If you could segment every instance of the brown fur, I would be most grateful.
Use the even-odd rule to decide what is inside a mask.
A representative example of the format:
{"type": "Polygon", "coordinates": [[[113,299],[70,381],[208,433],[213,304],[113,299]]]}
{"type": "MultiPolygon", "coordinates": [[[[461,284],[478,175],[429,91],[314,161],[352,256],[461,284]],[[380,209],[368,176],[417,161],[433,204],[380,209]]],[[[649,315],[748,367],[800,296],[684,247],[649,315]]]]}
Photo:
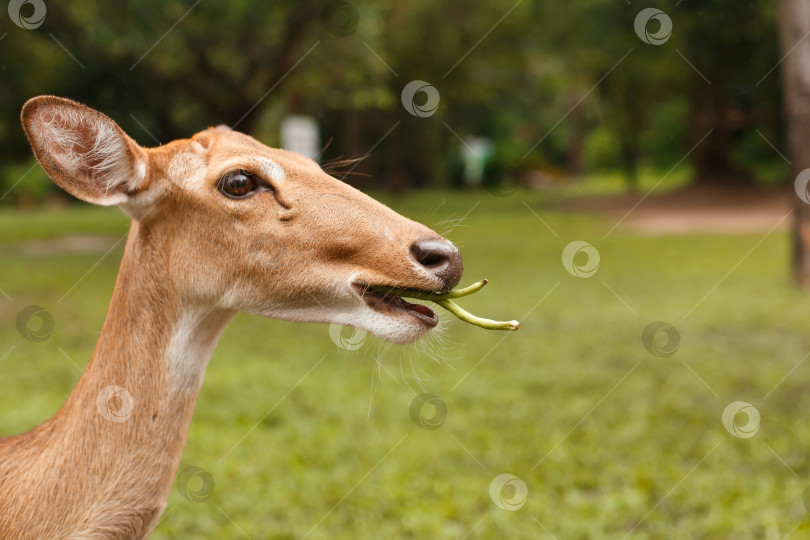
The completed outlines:
{"type": "MultiPolygon", "coordinates": [[[[362,300],[345,292],[348,277],[356,275],[364,282],[437,290],[451,288],[459,279],[442,280],[418,267],[408,252],[412,243],[421,239],[444,240],[422,225],[409,220],[322,171],[315,162],[291,152],[269,148],[243,134],[220,129],[210,129],[154,149],[141,148],[104,115],[69,100],[45,96],[27,102],[21,119],[39,162],[56,183],[80,199],[107,205],[113,196],[133,219],[106,321],[88,367],[65,404],[53,418],[27,433],[0,439],[0,539],[76,538],[135,539],[148,537],[161,514],[178,467],[207,358],[224,326],[238,310],[286,319],[329,321],[328,309],[357,309],[362,300]],[[287,173],[284,181],[274,183],[274,191],[235,202],[216,191],[218,179],[234,168],[253,171],[252,155],[272,159],[287,173]],[[124,161],[101,171],[91,157],[69,163],[59,152],[73,152],[81,158],[92,154],[93,138],[100,126],[113,134],[124,161]],[[100,414],[96,401],[100,391],[111,384],[125,388],[135,400],[130,419],[113,423],[100,414]],[[43,117],[77,134],[70,149],[48,138],[43,117]],[[178,330],[187,326],[195,346],[189,359],[175,352],[178,330]],[[146,166],[144,178],[132,178],[141,162],[146,166]],[[109,178],[124,169],[131,176],[109,178]]],[[[385,324],[402,324],[394,318],[385,324]]]]}

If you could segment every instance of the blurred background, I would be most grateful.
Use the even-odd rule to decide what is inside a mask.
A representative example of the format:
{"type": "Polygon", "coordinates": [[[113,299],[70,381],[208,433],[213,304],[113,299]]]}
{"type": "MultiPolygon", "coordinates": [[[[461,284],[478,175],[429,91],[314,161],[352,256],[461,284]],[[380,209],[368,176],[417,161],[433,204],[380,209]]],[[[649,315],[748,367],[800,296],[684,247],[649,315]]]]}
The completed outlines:
{"type": "Polygon", "coordinates": [[[165,1],[61,2],[11,0],[0,23],[0,394],[5,396],[0,426],[3,435],[30,429],[56,412],[82,373],[104,318],[129,222],[121,212],[73,201],[47,178],[35,161],[18,121],[21,105],[37,94],[69,97],[105,112],[143,146],[155,146],[224,123],[267,144],[308,154],[337,176],[457,242],[465,256],[465,283],[489,277],[488,288],[463,302],[476,314],[522,321],[520,332],[506,335],[469,327],[444,315],[440,334],[421,345],[399,348],[347,329],[269,321],[241,315],[228,327],[209,367],[176,487],[153,538],[782,538],[808,535],[808,353],[806,286],[810,285],[810,158],[804,148],[810,132],[810,10],[802,0],[764,1],[487,1],[165,1]]]}
{"type": "MultiPolygon", "coordinates": [[[[0,53],[3,77],[0,134],[5,182],[12,182],[33,162],[16,118],[24,100],[43,92],[70,97],[106,112],[143,145],[157,145],[224,122],[275,146],[283,145],[281,125],[291,117],[304,117],[318,138],[314,150],[322,161],[371,155],[354,169],[365,175],[350,180],[364,187],[394,190],[517,183],[535,188],[548,188],[599,175],[616,175],[626,189],[638,189],[646,170],[666,171],[710,130],[713,134],[683,161],[690,183],[777,183],[786,179],[785,121],[782,114],[779,69],[767,73],[780,59],[774,2],[682,2],[672,14],[663,47],[642,42],[634,30],[634,19],[641,8],[626,3],[579,0],[562,6],[540,1],[479,3],[473,10],[466,3],[414,1],[393,5],[388,2],[163,2],[157,10],[153,2],[76,2],[47,4],[47,15],[35,32],[3,20],[5,38],[0,53]],[[430,121],[408,113],[400,101],[403,88],[412,80],[424,80],[438,91],[438,106],[424,111],[430,121]],[[478,154],[483,171],[476,171],[464,153],[478,154]]],[[[4,199],[5,204],[32,204],[57,194],[50,182],[33,175],[4,199]]],[[[34,15],[34,2],[21,5],[22,15],[34,15]]],[[[655,33],[660,21],[650,19],[648,31],[655,33]]],[[[428,98],[425,94],[414,96],[418,105],[428,98]]],[[[668,7],[668,1],[643,7],[668,7]]]]}

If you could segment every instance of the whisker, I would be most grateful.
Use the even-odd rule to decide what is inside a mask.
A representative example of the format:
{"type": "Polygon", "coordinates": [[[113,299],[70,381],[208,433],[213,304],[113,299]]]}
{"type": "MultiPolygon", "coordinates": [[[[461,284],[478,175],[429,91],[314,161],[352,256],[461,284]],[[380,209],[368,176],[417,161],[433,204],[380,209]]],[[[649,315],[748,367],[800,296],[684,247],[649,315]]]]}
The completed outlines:
{"type": "Polygon", "coordinates": [[[437,205],[434,209],[430,211],[430,215],[432,215],[440,208],[445,204],[446,200],[444,199],[442,199],[438,206],[437,205]]]}
{"type": "MultiPolygon", "coordinates": [[[[371,389],[368,409],[367,416],[367,421],[370,420],[370,415],[374,399],[376,392],[374,381],[375,370],[372,366],[371,383],[371,389]]],[[[377,359],[377,366],[379,366],[379,359],[377,359]]],[[[381,384],[381,379],[379,384],[377,386],[378,389],[381,384]]]]}

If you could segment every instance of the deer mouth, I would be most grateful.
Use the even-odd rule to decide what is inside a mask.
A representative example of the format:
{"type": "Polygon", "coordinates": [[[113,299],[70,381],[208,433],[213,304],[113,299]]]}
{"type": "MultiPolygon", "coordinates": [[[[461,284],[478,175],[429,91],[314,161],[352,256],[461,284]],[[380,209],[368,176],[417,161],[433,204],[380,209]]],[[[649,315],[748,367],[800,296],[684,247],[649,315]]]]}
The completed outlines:
{"type": "MultiPolygon", "coordinates": [[[[390,315],[400,315],[402,314],[413,317],[430,328],[436,327],[439,321],[437,313],[432,309],[426,305],[408,302],[401,297],[396,295],[383,292],[373,289],[370,285],[358,283],[352,283],[353,289],[364,301],[369,307],[378,312],[390,315]]],[[[427,290],[425,294],[430,294],[427,290]]]]}

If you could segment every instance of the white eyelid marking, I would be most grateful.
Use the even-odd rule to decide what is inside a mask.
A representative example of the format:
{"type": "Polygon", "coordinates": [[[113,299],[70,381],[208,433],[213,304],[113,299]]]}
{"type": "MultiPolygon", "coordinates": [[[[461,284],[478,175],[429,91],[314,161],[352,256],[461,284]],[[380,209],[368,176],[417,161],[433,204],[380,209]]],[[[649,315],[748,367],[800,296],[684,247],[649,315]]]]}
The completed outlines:
{"type": "Polygon", "coordinates": [[[274,161],[264,157],[256,157],[255,160],[260,166],[262,175],[269,179],[279,182],[281,182],[286,178],[286,174],[279,164],[274,161]]]}

